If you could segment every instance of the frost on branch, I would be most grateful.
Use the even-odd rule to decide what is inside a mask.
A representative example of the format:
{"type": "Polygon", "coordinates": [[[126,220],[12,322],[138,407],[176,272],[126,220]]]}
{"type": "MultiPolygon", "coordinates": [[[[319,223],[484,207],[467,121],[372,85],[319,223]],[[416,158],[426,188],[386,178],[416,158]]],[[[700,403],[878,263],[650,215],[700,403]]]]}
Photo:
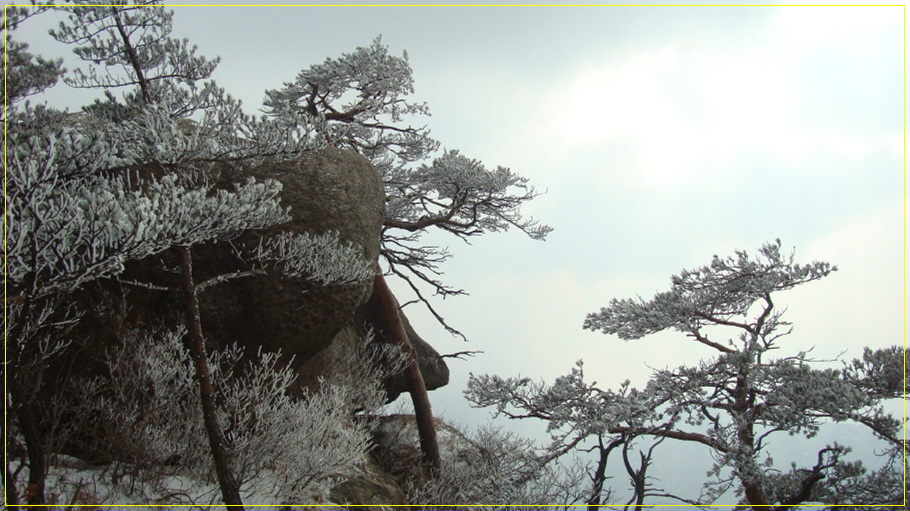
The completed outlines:
{"type": "Polygon", "coordinates": [[[324,284],[350,284],[372,278],[376,274],[375,264],[364,258],[362,249],[348,242],[341,242],[336,231],[320,235],[313,235],[309,233],[293,233],[285,232],[269,239],[258,247],[255,253],[255,260],[277,264],[282,274],[289,277],[302,277],[324,284]]]}
{"type": "MultiPolygon", "coordinates": [[[[578,482],[585,476],[574,466],[559,466],[541,463],[531,441],[489,426],[485,426],[465,437],[455,436],[460,442],[453,445],[462,448],[451,458],[447,457],[439,478],[427,481],[412,481],[408,488],[409,502],[426,506],[441,505],[449,506],[462,505],[466,508],[481,503],[499,508],[520,505],[528,509],[545,510],[547,505],[554,506],[577,502],[582,491],[578,482]]],[[[447,427],[446,434],[453,435],[447,427]]]]}
{"type": "Polygon", "coordinates": [[[888,348],[873,350],[869,348],[864,348],[862,359],[854,360],[844,368],[845,378],[863,388],[875,397],[886,398],[909,397],[908,387],[903,368],[903,361],[907,359],[907,350],[894,346],[888,348]]]}
{"type": "Polygon", "coordinates": [[[439,143],[432,139],[426,129],[399,125],[406,117],[430,114],[426,103],[410,103],[405,97],[414,92],[412,72],[407,60],[407,54],[397,57],[389,55],[387,47],[377,37],[369,47],[358,47],[355,51],[310,67],[300,72],[294,82],[286,83],[283,89],[266,91],[265,108],[271,116],[278,118],[310,117],[328,143],[337,147],[355,150],[368,158],[384,176],[393,169],[424,158],[438,148],[439,143]]]}
{"type": "Polygon", "coordinates": [[[399,185],[402,194],[389,202],[389,215],[393,220],[387,221],[386,226],[413,231],[431,226],[437,226],[462,238],[492,232],[508,230],[510,226],[520,229],[533,239],[543,240],[552,229],[532,219],[522,219],[519,208],[522,204],[538,195],[534,188],[527,184],[528,180],[513,173],[503,166],[489,171],[480,161],[467,158],[456,151],[446,151],[443,155],[407,174],[399,185]]]}
{"type": "MultiPolygon", "coordinates": [[[[208,60],[195,54],[196,46],[190,47],[187,40],[175,40],[169,37],[172,27],[173,14],[154,2],[140,1],[132,5],[112,6],[106,9],[82,2],[65,10],[70,13],[68,22],[61,22],[57,30],[51,30],[52,37],[63,43],[78,45],[74,51],[83,61],[104,65],[74,70],[75,77],[66,79],[70,86],[93,88],[110,88],[140,85],[139,92],[146,95],[143,85],[165,86],[170,83],[194,82],[208,77],[214,70],[220,59],[208,60]]],[[[154,96],[149,96],[147,103],[154,103],[154,96]]]]}
{"type": "MultiPolygon", "coordinates": [[[[528,378],[503,378],[487,375],[471,375],[465,393],[466,399],[476,407],[495,407],[494,416],[503,415],[511,419],[524,419],[531,418],[546,421],[550,444],[528,451],[540,470],[547,466],[551,469],[566,458],[574,458],[575,464],[561,470],[578,471],[572,478],[571,500],[565,499],[561,502],[586,502],[591,510],[606,502],[616,502],[615,490],[604,486],[608,478],[605,471],[610,456],[618,447],[626,460],[637,434],[631,431],[614,434],[616,429],[631,423],[638,427],[652,420],[659,418],[649,395],[629,387],[629,381],[623,383],[617,392],[596,388],[596,382],[585,381],[582,361],[578,361],[569,374],[559,377],[551,384],[533,381],[528,378]],[[579,459],[576,454],[583,451],[596,453],[597,464],[579,459]]],[[[651,496],[655,491],[644,477],[653,446],[638,468],[626,462],[627,470],[634,483],[637,477],[640,483],[635,489],[633,498],[651,496]]]]}
{"type": "Polygon", "coordinates": [[[235,236],[244,230],[263,228],[285,221],[288,217],[278,198],[281,186],[276,180],[258,183],[251,179],[231,193],[225,190],[212,191],[212,185],[188,188],[175,174],[167,175],[159,180],[135,183],[127,177],[103,178],[90,171],[86,178],[63,180],[59,171],[75,158],[74,152],[86,149],[61,142],[73,142],[67,138],[50,138],[44,146],[46,150],[40,159],[18,150],[12,152],[8,173],[8,195],[6,209],[8,223],[7,278],[15,293],[23,292],[37,298],[51,292],[69,291],[88,281],[118,274],[126,261],[140,259],[178,245],[189,245],[235,236]]]}
{"type": "Polygon", "coordinates": [[[762,301],[766,310],[748,330],[750,335],[765,336],[782,324],[777,322],[779,314],[769,315],[773,306],[770,296],[773,292],[788,290],[798,285],[823,278],[838,268],[824,262],[814,262],[807,265],[794,264],[792,255],[786,257],[780,254],[780,240],[761,246],[758,257],[753,259],[745,251],[737,251],[735,257],[722,258],[714,256],[710,265],[693,270],[686,270],[671,278],[671,290],[657,294],[649,303],[639,299],[611,299],[610,306],[597,313],[588,314],[584,324],[585,329],[616,335],[625,340],[637,339],[670,328],[691,334],[698,339],[700,328],[706,325],[743,325],[734,321],[736,317],[746,315],[754,304],[762,301]]]}
{"type": "Polygon", "coordinates": [[[4,73],[1,79],[5,96],[4,106],[8,107],[27,97],[41,92],[55,85],[64,72],[62,65],[62,59],[47,60],[28,51],[28,44],[13,39],[12,34],[20,25],[30,17],[42,12],[44,7],[18,7],[11,5],[6,5],[4,10],[5,16],[5,58],[4,73]]]}

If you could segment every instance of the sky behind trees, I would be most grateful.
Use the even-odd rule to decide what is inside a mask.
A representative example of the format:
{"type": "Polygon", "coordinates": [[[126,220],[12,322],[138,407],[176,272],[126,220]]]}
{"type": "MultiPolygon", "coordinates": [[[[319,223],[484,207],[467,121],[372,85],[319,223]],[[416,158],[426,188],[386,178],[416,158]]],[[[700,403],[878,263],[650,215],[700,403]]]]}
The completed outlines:
{"type": "MultiPolygon", "coordinates": [[[[424,120],[441,144],[492,166],[505,165],[546,192],[523,210],[555,229],[543,244],[516,232],[474,238],[471,246],[440,234],[427,238],[450,247],[454,257],[444,265],[444,282],[471,293],[434,304],[447,320],[472,340],[468,345],[448,335],[419,304],[406,309],[417,331],[442,353],[471,349],[486,352],[466,361],[451,360],[452,380],[449,387],[430,393],[435,412],[464,425],[484,422],[488,412],[468,408],[461,395],[468,372],[548,379],[565,373],[582,357],[588,374],[604,387],[615,387],[626,379],[643,386],[652,367],[673,367],[709,355],[698,345],[670,332],[630,343],[581,329],[584,317],[616,297],[650,296],[668,288],[671,275],[743,249],[750,251],[778,237],[786,248],[795,248],[797,261],[826,260],[840,268],[833,276],[780,296],[796,329],[786,342],[796,350],[811,347],[818,358],[859,357],[863,348],[901,344],[904,332],[903,11],[902,7],[187,7],[175,6],[175,37],[188,37],[204,56],[223,58],[213,77],[253,113],[261,106],[265,90],[279,88],[308,66],[367,45],[379,34],[392,55],[407,51],[414,74],[417,99],[427,101],[433,116],[424,120]]],[[[46,19],[26,22],[16,35],[40,55],[72,59],[69,50],[46,36],[46,19]]],[[[61,85],[49,94],[49,102],[74,108],[87,102],[83,94],[61,85]]],[[[409,299],[405,283],[390,282],[402,302],[409,299]]]]}

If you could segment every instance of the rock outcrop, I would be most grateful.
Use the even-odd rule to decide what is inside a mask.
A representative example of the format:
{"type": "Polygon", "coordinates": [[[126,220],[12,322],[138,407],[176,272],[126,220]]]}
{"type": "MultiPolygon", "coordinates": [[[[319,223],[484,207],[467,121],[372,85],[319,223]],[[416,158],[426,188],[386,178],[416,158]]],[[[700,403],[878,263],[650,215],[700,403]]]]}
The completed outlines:
{"type": "MultiPolygon", "coordinates": [[[[210,337],[251,347],[280,352],[301,364],[328,346],[339,331],[350,323],[355,311],[369,298],[372,290],[372,279],[350,285],[319,286],[300,279],[288,279],[275,274],[238,279],[219,285],[217,290],[200,295],[200,306],[204,328],[210,337]]],[[[385,216],[385,193],[379,174],[366,158],[355,153],[333,148],[327,148],[292,161],[269,163],[242,171],[244,176],[251,175],[259,180],[274,179],[282,183],[281,202],[290,208],[291,221],[266,231],[266,235],[284,231],[319,234],[336,231],[341,239],[362,248],[365,260],[378,261],[381,229],[385,216]]],[[[205,272],[226,272],[219,263],[228,247],[211,247],[197,252],[195,267],[205,272]]]]}
{"type": "MultiPolygon", "coordinates": [[[[437,350],[420,336],[413,328],[404,312],[400,311],[400,316],[409,339],[415,350],[426,388],[432,390],[448,385],[450,375],[449,370],[444,360],[437,350]]],[[[396,373],[385,382],[387,392],[391,401],[397,398],[399,394],[408,391],[408,386],[403,373],[396,373]]]]}
{"type": "MultiPolygon", "coordinates": [[[[373,295],[373,277],[350,285],[321,286],[300,278],[289,278],[276,271],[223,281],[198,293],[204,337],[212,350],[236,343],[246,348],[247,355],[280,351],[287,361],[293,357],[297,389],[314,388],[321,377],[355,373],[352,369],[358,360],[352,356],[370,337],[374,343],[399,344],[389,336],[373,295]]],[[[249,269],[236,248],[282,232],[322,234],[334,230],[340,239],[361,248],[364,259],[378,264],[385,211],[384,186],[375,168],[361,155],[332,148],[319,151],[289,162],[270,163],[249,169],[222,169],[211,177],[219,187],[228,188],[252,174],[257,180],[274,179],[282,182],[281,203],[290,207],[291,221],[267,230],[244,234],[236,239],[192,246],[193,274],[197,284],[217,276],[249,269]]],[[[56,389],[68,389],[67,380],[90,376],[111,377],[104,355],[114,353],[150,332],[175,331],[185,320],[175,254],[166,250],[144,260],[128,262],[120,280],[110,279],[88,285],[73,297],[84,314],[72,332],[75,342],[70,352],[54,359],[57,365],[46,370],[45,386],[50,397],[56,389]]],[[[407,504],[406,497],[399,483],[372,454],[367,454],[362,473],[338,486],[331,495],[333,501],[346,504],[407,504]]],[[[95,426],[74,432],[60,451],[91,463],[106,464],[115,460],[128,462],[128,453],[109,442],[102,427],[95,426]]],[[[428,391],[448,384],[449,372],[443,358],[413,328],[404,313],[400,316],[415,351],[428,391]]],[[[408,390],[403,374],[399,373],[385,379],[386,395],[389,402],[408,390]]],[[[66,398],[80,399],[71,392],[66,398]]],[[[400,448],[399,455],[411,448],[400,448]]]]}

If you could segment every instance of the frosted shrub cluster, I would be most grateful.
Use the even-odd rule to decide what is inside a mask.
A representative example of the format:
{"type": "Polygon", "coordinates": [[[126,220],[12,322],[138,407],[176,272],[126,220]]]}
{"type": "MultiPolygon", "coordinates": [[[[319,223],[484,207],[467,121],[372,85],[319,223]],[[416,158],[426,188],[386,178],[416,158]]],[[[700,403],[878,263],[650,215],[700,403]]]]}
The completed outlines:
{"type": "Polygon", "coordinates": [[[411,481],[408,487],[409,501],[429,509],[437,505],[490,505],[497,509],[504,509],[510,505],[530,506],[534,509],[559,509],[555,508],[533,507],[537,505],[563,505],[578,502],[583,488],[579,483],[585,476],[576,465],[572,467],[546,463],[537,453],[532,441],[524,439],[490,426],[484,426],[461,439],[462,445],[458,445],[455,457],[444,460],[443,469],[437,479],[411,481]]]}
{"type": "MultiPolygon", "coordinates": [[[[277,353],[260,353],[251,358],[235,346],[211,354],[209,362],[213,370],[220,421],[224,428],[235,473],[249,504],[283,502],[289,504],[324,500],[335,482],[358,473],[370,440],[366,424],[350,420],[357,410],[376,410],[384,396],[375,369],[368,369],[355,381],[326,381],[317,389],[294,398],[289,391],[296,375],[277,353]]],[[[195,478],[201,486],[216,482],[208,449],[190,359],[182,343],[182,330],[155,336],[132,333],[120,349],[108,352],[106,359],[111,377],[83,380],[77,385],[83,399],[72,407],[76,429],[84,429],[88,422],[97,434],[83,441],[99,451],[111,451],[120,460],[115,471],[128,472],[135,490],[149,495],[166,493],[168,477],[181,476],[195,478]]],[[[365,368],[375,367],[375,360],[359,357],[365,368]]]]}
{"type": "Polygon", "coordinates": [[[366,425],[372,416],[371,412],[379,409],[386,404],[387,395],[382,386],[384,380],[403,371],[409,360],[397,344],[390,344],[374,341],[373,331],[367,331],[362,341],[358,341],[354,347],[333,363],[328,375],[321,383],[322,386],[333,385],[350,389],[348,408],[358,411],[357,420],[366,425]]]}
{"type": "MultiPolygon", "coordinates": [[[[351,421],[353,396],[364,390],[330,383],[322,385],[318,390],[305,392],[301,399],[294,398],[286,391],[296,376],[289,367],[281,365],[277,354],[260,354],[258,362],[244,368],[240,366],[241,353],[234,348],[219,353],[222,360],[213,360],[213,366],[228,367],[228,372],[217,375],[218,381],[223,382],[219,390],[226,436],[234,462],[234,469],[249,504],[256,504],[256,496],[275,498],[286,504],[325,501],[329,491],[337,480],[355,475],[359,466],[363,464],[369,440],[369,432],[351,421]],[[244,371],[243,375],[229,374],[236,371],[244,371]]],[[[378,391],[378,382],[362,382],[378,391]]]]}

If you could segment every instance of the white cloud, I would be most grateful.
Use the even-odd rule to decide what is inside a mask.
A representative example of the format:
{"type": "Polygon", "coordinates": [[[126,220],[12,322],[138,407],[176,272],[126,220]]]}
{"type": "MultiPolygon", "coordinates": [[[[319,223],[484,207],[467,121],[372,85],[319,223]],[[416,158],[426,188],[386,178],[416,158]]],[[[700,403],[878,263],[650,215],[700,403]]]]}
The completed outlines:
{"type": "Polygon", "coordinates": [[[893,156],[899,157],[902,151],[895,151],[895,135],[884,139],[876,139],[851,135],[835,131],[829,132],[819,133],[816,139],[817,144],[825,151],[850,160],[859,160],[877,151],[891,152],[893,156]]]}
{"type": "Polygon", "coordinates": [[[601,64],[591,63],[585,65],[558,90],[564,91],[551,96],[549,108],[561,143],[571,145],[592,145],[616,139],[627,139],[637,146],[642,159],[640,171],[642,177],[651,182],[683,179],[703,155],[706,144],[701,130],[691,125],[684,117],[683,111],[688,105],[677,105],[671,98],[672,83],[679,71],[679,58],[673,46],[659,51],[641,53],[628,60],[601,64]]]}
{"type": "Polygon", "coordinates": [[[709,50],[695,57],[690,77],[708,105],[706,126],[711,142],[711,150],[722,155],[732,155],[747,149],[757,147],[788,155],[799,146],[799,134],[793,132],[792,125],[795,99],[791,78],[773,55],[753,54],[727,54],[721,51],[709,50]]]}
{"type": "Polygon", "coordinates": [[[860,56],[849,52],[841,66],[827,67],[847,48],[877,48],[892,37],[877,40],[879,28],[891,28],[901,20],[889,19],[888,9],[818,8],[803,9],[786,7],[776,10],[775,24],[757,33],[745,44],[729,48],[710,46],[695,38],[677,40],[659,50],[626,52],[622,59],[610,58],[582,63],[550,97],[547,108],[561,145],[611,158],[618,148],[633,156],[620,172],[605,174],[598,169],[604,188],[626,183],[677,188],[716,186],[717,173],[760,155],[808,173],[827,171],[812,160],[819,154],[854,163],[883,152],[902,158],[904,138],[898,127],[887,125],[879,106],[889,100],[870,100],[888,91],[874,86],[891,75],[866,76],[866,71],[885,72],[877,67],[863,68],[863,77],[850,73],[860,56]],[[823,54],[824,81],[802,71],[815,64],[823,54]],[[820,108],[827,117],[821,121],[814,118],[820,108]]]}
{"type": "Polygon", "coordinates": [[[673,114],[673,105],[667,100],[662,69],[674,68],[678,58],[671,47],[663,51],[647,53],[623,62],[603,65],[587,64],[571,79],[564,96],[553,101],[557,107],[556,122],[568,142],[592,142],[605,140],[627,132],[637,133],[647,131],[673,114]]]}
{"type": "Polygon", "coordinates": [[[564,143],[580,145],[598,144],[617,139],[627,140],[638,149],[639,159],[638,176],[651,183],[678,183],[697,175],[708,158],[730,158],[748,149],[757,147],[782,153],[791,158],[805,149],[804,136],[790,128],[795,100],[786,70],[771,58],[763,55],[727,54],[721,51],[691,45],[680,51],[671,46],[660,51],[639,53],[624,62],[589,63],[567,81],[566,92],[553,98],[551,104],[556,126],[564,143]]]}

